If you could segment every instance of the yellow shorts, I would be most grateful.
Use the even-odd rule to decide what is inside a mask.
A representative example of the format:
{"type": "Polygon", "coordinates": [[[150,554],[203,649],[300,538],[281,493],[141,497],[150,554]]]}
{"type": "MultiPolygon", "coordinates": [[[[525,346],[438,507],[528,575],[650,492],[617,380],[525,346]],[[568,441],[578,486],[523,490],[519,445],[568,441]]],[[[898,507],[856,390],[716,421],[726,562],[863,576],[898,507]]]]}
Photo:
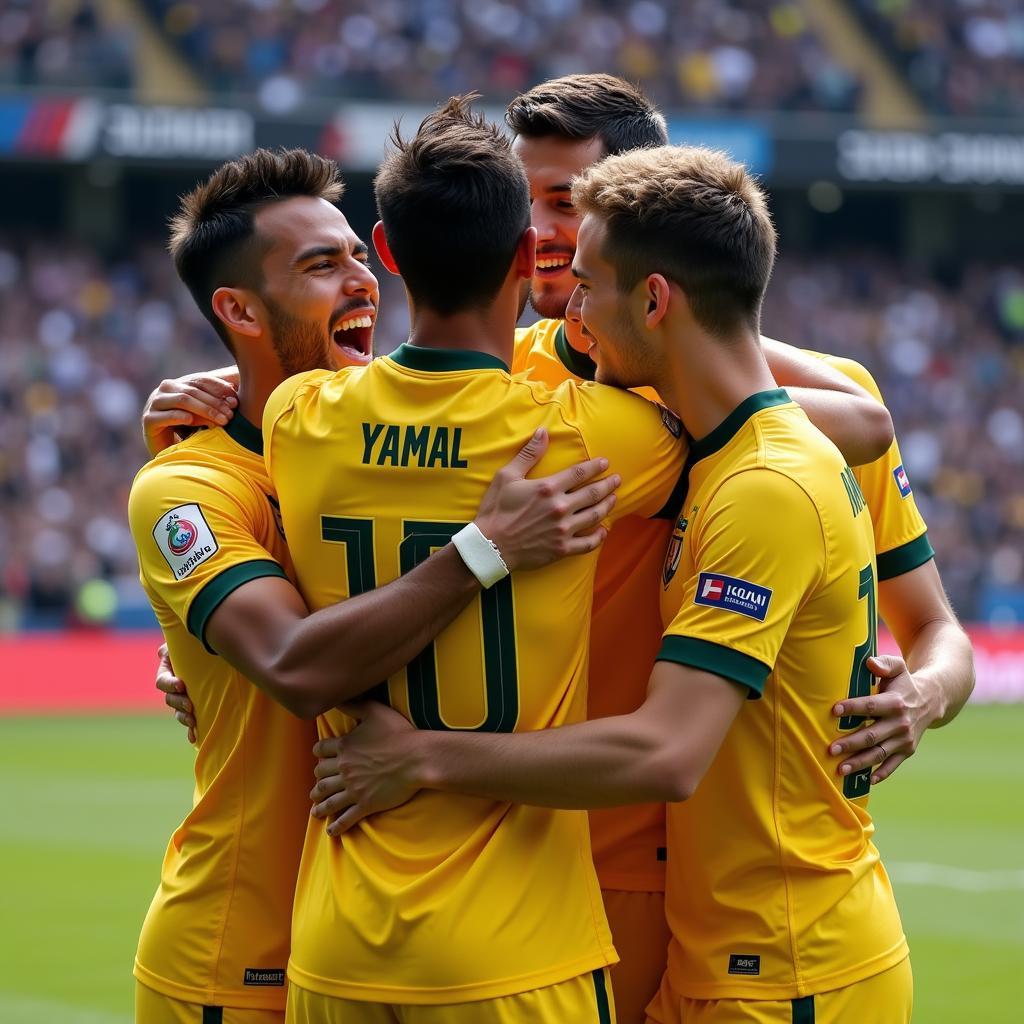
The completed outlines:
{"type": "Polygon", "coordinates": [[[798,999],[781,1001],[739,1000],[695,1000],[666,994],[667,976],[657,1006],[652,1006],[648,1020],[666,1024],[866,1024],[910,1024],[913,1001],[913,980],[909,957],[887,970],[849,986],[798,999]]]}
{"type": "Polygon", "coordinates": [[[620,957],[619,963],[609,968],[619,1024],[644,1024],[646,1007],[658,992],[667,962],[667,953],[671,934],[665,916],[664,893],[603,890],[602,896],[615,947],[620,957]]]}
{"type": "Polygon", "coordinates": [[[283,1011],[210,1006],[182,1001],[159,993],[137,981],[135,991],[135,1024],[284,1024],[286,1015],[283,1011]]]}
{"type": "Polygon", "coordinates": [[[550,1024],[617,1024],[607,967],[551,986],[494,999],[443,1005],[401,1005],[359,1001],[320,995],[290,983],[287,1006],[287,1024],[550,1024]]]}

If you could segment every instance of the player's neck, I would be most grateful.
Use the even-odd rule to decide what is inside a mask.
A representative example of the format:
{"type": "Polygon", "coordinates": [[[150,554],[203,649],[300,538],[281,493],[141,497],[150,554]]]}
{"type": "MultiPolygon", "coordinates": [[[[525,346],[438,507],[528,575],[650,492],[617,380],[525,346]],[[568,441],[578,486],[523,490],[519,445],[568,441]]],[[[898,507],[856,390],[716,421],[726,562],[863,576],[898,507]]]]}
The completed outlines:
{"type": "Polygon", "coordinates": [[[738,338],[733,343],[724,343],[708,336],[703,335],[669,347],[664,383],[659,390],[663,400],[678,414],[691,437],[699,439],[710,433],[741,403],[751,395],[778,387],[768,367],[758,339],[754,336],[738,338]]]}
{"type": "Polygon", "coordinates": [[[451,315],[443,315],[432,309],[417,308],[412,311],[412,323],[408,343],[416,347],[483,352],[496,357],[507,365],[511,364],[514,344],[515,308],[507,303],[496,303],[488,309],[459,312],[451,315]]]}
{"type": "Polygon", "coordinates": [[[256,365],[244,360],[239,360],[238,413],[257,427],[261,426],[264,408],[270,395],[285,377],[278,365],[266,366],[256,365]]]}

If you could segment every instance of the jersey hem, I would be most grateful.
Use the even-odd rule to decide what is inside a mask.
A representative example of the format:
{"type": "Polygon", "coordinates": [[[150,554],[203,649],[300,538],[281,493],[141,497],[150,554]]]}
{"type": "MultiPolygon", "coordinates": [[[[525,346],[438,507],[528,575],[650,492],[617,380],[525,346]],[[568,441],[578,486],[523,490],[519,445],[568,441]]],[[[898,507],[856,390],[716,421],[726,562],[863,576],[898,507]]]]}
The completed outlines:
{"type": "Polygon", "coordinates": [[[286,1005],[287,985],[277,988],[271,993],[265,990],[258,992],[213,988],[199,988],[172,981],[147,969],[136,959],[134,965],[133,975],[138,982],[158,993],[184,1002],[240,1009],[251,1009],[284,1012],[286,1005]]]}
{"type": "Polygon", "coordinates": [[[788,1000],[821,994],[852,985],[877,975],[897,965],[909,956],[909,947],[903,935],[896,946],[870,960],[844,970],[789,984],[758,985],[738,983],[722,983],[683,985],[672,982],[672,987],[678,994],[691,999],[739,999],[769,1001],[788,1000]]]}
{"type": "Polygon", "coordinates": [[[439,1005],[477,1001],[515,995],[564,982],[601,968],[613,966],[619,959],[613,947],[605,947],[600,952],[560,967],[504,980],[441,988],[402,988],[391,985],[358,984],[320,977],[305,971],[289,961],[287,974],[289,982],[315,994],[367,1002],[383,1002],[413,1005],[439,1005]]]}
{"type": "Polygon", "coordinates": [[[877,554],[876,558],[879,582],[897,577],[915,569],[934,558],[935,553],[926,531],[922,535],[895,548],[877,554]]]}

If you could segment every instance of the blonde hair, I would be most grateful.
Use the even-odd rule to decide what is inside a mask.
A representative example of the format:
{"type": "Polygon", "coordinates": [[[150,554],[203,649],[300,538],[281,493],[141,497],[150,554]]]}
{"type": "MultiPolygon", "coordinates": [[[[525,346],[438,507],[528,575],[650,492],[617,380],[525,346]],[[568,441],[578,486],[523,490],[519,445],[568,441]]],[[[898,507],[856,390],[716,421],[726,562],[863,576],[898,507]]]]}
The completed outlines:
{"type": "Polygon", "coordinates": [[[608,226],[604,257],[615,267],[620,290],[626,292],[651,273],[659,273],[676,282],[685,292],[696,319],[714,336],[731,336],[743,325],[759,332],[760,306],[775,259],[776,235],[763,191],[743,167],[721,152],[701,147],[664,146],[611,156],[593,165],[573,183],[573,203],[582,215],[594,214],[608,226]]]}

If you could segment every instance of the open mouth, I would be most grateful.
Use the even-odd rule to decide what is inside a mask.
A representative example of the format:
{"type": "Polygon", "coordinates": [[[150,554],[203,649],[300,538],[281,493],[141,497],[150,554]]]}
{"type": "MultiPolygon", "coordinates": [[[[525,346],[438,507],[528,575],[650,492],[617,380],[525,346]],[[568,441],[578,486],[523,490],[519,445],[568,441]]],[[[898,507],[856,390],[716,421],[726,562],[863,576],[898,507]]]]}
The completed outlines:
{"type": "Polygon", "coordinates": [[[572,264],[573,252],[548,252],[537,254],[535,276],[542,279],[556,277],[568,271],[572,264]]]}
{"type": "Polygon", "coordinates": [[[375,310],[371,307],[365,307],[351,312],[336,324],[331,334],[332,339],[348,363],[367,364],[372,358],[372,344],[375,310]]]}

